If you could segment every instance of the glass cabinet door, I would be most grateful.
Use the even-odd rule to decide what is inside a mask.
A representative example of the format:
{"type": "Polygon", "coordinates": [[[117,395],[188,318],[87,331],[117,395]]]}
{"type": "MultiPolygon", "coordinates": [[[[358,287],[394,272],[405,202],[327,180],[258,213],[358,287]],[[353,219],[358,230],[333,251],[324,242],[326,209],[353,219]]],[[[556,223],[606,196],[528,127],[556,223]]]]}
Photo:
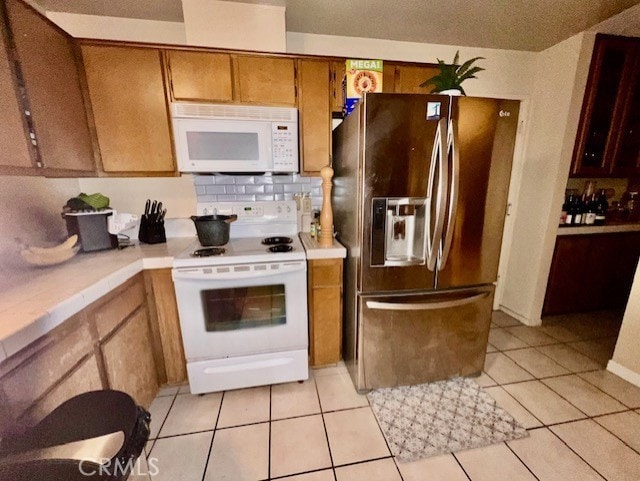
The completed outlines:
{"type": "Polygon", "coordinates": [[[629,95],[626,100],[615,154],[613,171],[614,175],[638,175],[640,172],[640,57],[640,48],[636,48],[635,53],[636,61],[629,91],[629,95]]]}
{"type": "Polygon", "coordinates": [[[605,176],[611,174],[619,124],[625,104],[625,99],[635,59],[633,46],[625,39],[600,36],[596,40],[596,44],[592,60],[583,104],[579,130],[574,151],[574,159],[572,169],[572,176],[605,176]]]}

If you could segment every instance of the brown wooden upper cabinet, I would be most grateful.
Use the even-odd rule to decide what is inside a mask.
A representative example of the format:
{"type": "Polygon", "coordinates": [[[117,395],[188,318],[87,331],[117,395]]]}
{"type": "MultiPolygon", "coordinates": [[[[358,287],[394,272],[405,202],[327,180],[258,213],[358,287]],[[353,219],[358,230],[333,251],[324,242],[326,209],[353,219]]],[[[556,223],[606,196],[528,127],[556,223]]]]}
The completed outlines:
{"type": "Polygon", "coordinates": [[[17,87],[17,83],[6,46],[6,37],[7,33],[4,26],[0,22],[0,174],[14,174],[18,175],[29,174],[38,174],[31,157],[27,131],[24,117],[17,87]]]}
{"type": "Polygon", "coordinates": [[[103,170],[107,173],[119,173],[168,175],[175,172],[167,102],[165,96],[161,51],[157,49],[84,44],[82,50],[92,111],[94,116],[103,170]]]}
{"type": "Polygon", "coordinates": [[[297,94],[296,89],[296,81],[295,60],[291,58],[279,58],[263,56],[249,56],[239,55],[235,57],[237,90],[237,100],[241,102],[252,103],[284,105],[296,105],[297,94]]]}
{"type": "Polygon", "coordinates": [[[41,161],[46,175],[79,175],[95,171],[92,140],[84,104],[74,42],[72,38],[61,29],[31,8],[18,0],[6,0],[5,4],[11,34],[24,83],[41,161]]]}
{"type": "Polygon", "coordinates": [[[301,173],[318,176],[320,169],[330,163],[331,139],[331,108],[332,102],[329,79],[330,75],[330,62],[322,60],[311,60],[304,59],[298,61],[299,83],[299,102],[301,157],[301,173]]]}
{"type": "Polygon", "coordinates": [[[228,102],[233,100],[231,55],[226,53],[194,52],[175,50],[166,50],[167,67],[171,96],[173,100],[181,101],[185,100],[192,101],[228,102]]]}
{"type": "Polygon", "coordinates": [[[384,65],[383,91],[387,92],[404,93],[431,93],[433,86],[420,87],[421,83],[437,74],[439,70],[435,67],[431,66],[395,65],[390,63],[384,65]],[[391,74],[393,74],[393,84],[387,84],[391,82],[391,74]]]}
{"type": "Polygon", "coordinates": [[[638,154],[640,145],[639,116],[637,110],[640,103],[638,97],[639,43],[637,39],[604,35],[597,35],[584,98],[572,165],[571,175],[575,177],[606,176],[618,176],[640,173],[638,154]]]}
{"type": "Polygon", "coordinates": [[[332,112],[341,113],[343,112],[344,100],[343,81],[346,71],[346,65],[345,60],[331,61],[331,108],[332,112]]]}

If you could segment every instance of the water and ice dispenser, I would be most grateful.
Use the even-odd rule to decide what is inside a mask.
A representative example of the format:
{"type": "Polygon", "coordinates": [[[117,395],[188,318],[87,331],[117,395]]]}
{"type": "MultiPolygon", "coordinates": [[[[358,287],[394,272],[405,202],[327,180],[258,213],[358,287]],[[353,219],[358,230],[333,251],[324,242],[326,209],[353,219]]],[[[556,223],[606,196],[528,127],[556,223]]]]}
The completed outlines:
{"type": "Polygon", "coordinates": [[[427,219],[427,198],[374,198],[372,204],[372,231],[371,266],[400,266],[420,264],[424,264],[426,259],[426,232],[425,223],[427,219]]]}

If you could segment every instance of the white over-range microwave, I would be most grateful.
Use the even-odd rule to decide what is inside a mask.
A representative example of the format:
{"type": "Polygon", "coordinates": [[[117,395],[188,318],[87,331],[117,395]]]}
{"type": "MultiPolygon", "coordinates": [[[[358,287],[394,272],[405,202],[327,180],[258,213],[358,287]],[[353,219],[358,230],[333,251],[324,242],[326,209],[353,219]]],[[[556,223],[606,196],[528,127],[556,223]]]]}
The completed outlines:
{"type": "Polygon", "coordinates": [[[181,172],[202,173],[290,173],[299,171],[298,112],[296,108],[252,106],[227,104],[205,104],[178,102],[171,104],[171,110],[178,167],[181,172]]]}

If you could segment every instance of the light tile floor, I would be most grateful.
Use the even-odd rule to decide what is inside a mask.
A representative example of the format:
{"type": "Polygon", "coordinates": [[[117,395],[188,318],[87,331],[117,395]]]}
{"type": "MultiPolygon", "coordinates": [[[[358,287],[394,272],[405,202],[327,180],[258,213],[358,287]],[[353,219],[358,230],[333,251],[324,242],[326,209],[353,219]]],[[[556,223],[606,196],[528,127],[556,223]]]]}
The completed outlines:
{"type": "Polygon", "coordinates": [[[153,481],[259,481],[277,479],[289,481],[527,481],[601,481],[640,480],[640,389],[603,370],[604,364],[611,356],[619,323],[617,318],[606,313],[587,316],[554,318],[539,328],[526,327],[503,313],[495,312],[493,319],[485,371],[476,381],[531,432],[528,438],[406,463],[397,462],[391,455],[366,398],[355,391],[344,365],[313,370],[308,381],[195,396],[189,394],[188,386],[163,388],[152,406],[152,438],[145,449],[149,465],[159,469],[153,481]]]}

